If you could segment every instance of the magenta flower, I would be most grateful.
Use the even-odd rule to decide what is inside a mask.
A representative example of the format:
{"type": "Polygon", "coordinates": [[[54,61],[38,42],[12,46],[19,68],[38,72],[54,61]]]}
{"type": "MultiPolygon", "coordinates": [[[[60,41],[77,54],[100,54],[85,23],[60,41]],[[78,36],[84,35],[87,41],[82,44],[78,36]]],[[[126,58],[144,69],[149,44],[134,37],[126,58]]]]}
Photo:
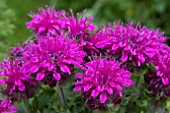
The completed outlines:
{"type": "Polygon", "coordinates": [[[81,43],[83,47],[84,51],[86,51],[87,55],[95,54],[98,53],[102,53],[102,50],[101,49],[96,47],[96,45],[97,43],[102,41],[105,40],[105,37],[103,37],[103,31],[102,33],[103,28],[102,30],[98,30],[94,35],[87,38],[86,39],[84,42],[85,43],[81,43]]]}
{"type": "Polygon", "coordinates": [[[100,53],[98,54],[102,53],[102,50],[100,48],[96,47],[96,43],[97,45],[98,43],[103,41],[107,38],[105,37],[104,36],[104,31],[105,33],[107,29],[104,25],[103,28],[98,30],[97,30],[95,34],[87,38],[86,39],[82,45],[85,52],[86,50],[87,55],[97,54],[100,53]]]}
{"type": "Polygon", "coordinates": [[[1,69],[0,72],[0,76],[4,77],[0,80],[0,86],[4,85],[5,84],[7,85],[5,89],[4,90],[5,93],[12,98],[17,100],[21,98],[18,96],[16,96],[20,93],[23,94],[21,93],[26,93],[28,98],[29,96],[30,98],[31,90],[32,88],[36,86],[36,83],[31,79],[29,75],[25,74],[21,71],[21,65],[19,61],[18,60],[14,60],[13,62],[8,58],[6,58],[4,62],[1,63],[0,68],[1,69]],[[29,89],[29,93],[28,91],[29,89]]]}
{"type": "Polygon", "coordinates": [[[151,59],[152,59],[154,55],[158,53],[159,44],[160,44],[166,41],[166,39],[163,35],[163,33],[159,33],[159,29],[155,31],[151,29],[147,29],[147,27],[141,27],[141,25],[139,24],[134,28],[131,23],[130,23],[125,26],[120,24],[116,25],[115,23],[114,26],[109,26],[108,29],[104,28],[103,32],[103,36],[102,36],[100,32],[100,36],[101,36],[105,38],[103,41],[97,43],[96,46],[97,47],[102,49],[106,49],[109,55],[110,54],[115,59],[121,60],[121,62],[126,62],[128,61],[133,63],[133,65],[137,66],[141,66],[141,64],[143,64],[147,62],[151,59]]]}
{"type": "Polygon", "coordinates": [[[86,10],[83,11],[82,16],[79,21],[78,16],[79,15],[78,12],[75,19],[72,9],[70,9],[70,11],[72,15],[73,16],[68,17],[68,21],[69,19],[67,26],[69,32],[71,36],[72,37],[79,38],[83,38],[87,35],[89,35],[88,32],[93,32],[95,28],[94,24],[93,24],[89,22],[93,20],[93,18],[88,17],[84,18],[84,13],[85,15],[86,10]]]}
{"type": "Polygon", "coordinates": [[[80,79],[76,82],[75,81],[75,86],[74,91],[76,92],[80,90],[84,94],[82,95],[87,96],[86,99],[90,99],[89,100],[93,98],[95,100],[100,100],[99,104],[100,103],[104,104],[105,103],[114,103],[115,98],[122,98],[122,94],[123,86],[128,87],[131,85],[133,85],[133,83],[130,78],[131,74],[129,71],[125,70],[120,68],[120,64],[118,62],[114,61],[108,61],[105,59],[96,59],[96,60],[89,62],[86,65],[87,69],[86,69],[85,73],[80,73],[76,74],[76,77],[80,79]]]}
{"type": "Polygon", "coordinates": [[[18,111],[18,110],[14,105],[13,103],[7,100],[4,100],[0,102],[0,113],[14,113],[18,111]]]}
{"type": "MultiPolygon", "coordinates": [[[[84,52],[79,50],[79,46],[76,45],[73,39],[67,39],[63,38],[66,36],[62,35],[61,35],[57,37],[52,37],[40,38],[42,37],[37,38],[37,43],[32,44],[30,50],[26,51],[26,54],[22,59],[24,63],[22,69],[24,73],[35,74],[36,74],[36,80],[40,81],[44,80],[48,82],[48,83],[51,81],[57,82],[55,81],[60,81],[62,76],[63,77],[69,75],[70,75],[74,68],[74,65],[78,67],[81,67],[81,63],[83,63],[83,59],[85,55],[85,53],[84,52]]],[[[51,86],[55,85],[55,83],[53,84],[51,84],[51,86]]]]}
{"type": "Polygon", "coordinates": [[[33,42],[31,41],[29,42],[25,42],[21,45],[19,44],[16,46],[10,48],[10,54],[13,58],[18,59],[19,59],[24,56],[26,50],[29,46],[28,45],[33,42]]]}
{"type": "Polygon", "coordinates": [[[160,59],[156,61],[158,62],[154,63],[157,69],[157,76],[161,77],[162,81],[162,82],[164,85],[168,85],[169,83],[170,77],[169,72],[170,74],[170,56],[169,53],[165,54],[164,56],[161,56],[162,58],[159,57],[160,59]]]}
{"type": "Polygon", "coordinates": [[[159,54],[153,58],[152,62],[155,66],[156,68],[156,72],[152,72],[150,75],[146,75],[145,78],[146,84],[147,82],[149,89],[150,87],[150,91],[151,89],[155,95],[161,95],[161,93],[165,94],[166,96],[170,96],[170,73],[169,75],[170,71],[170,48],[164,44],[163,43],[161,47],[160,45],[160,54],[159,54]],[[164,47],[164,48],[162,47],[163,45],[164,47]]]}
{"type": "Polygon", "coordinates": [[[56,35],[60,34],[61,30],[64,29],[65,29],[67,21],[68,21],[66,17],[65,16],[65,11],[60,11],[56,12],[54,8],[47,7],[46,9],[40,8],[39,7],[39,12],[35,14],[33,13],[32,13],[29,15],[33,20],[29,22],[26,23],[28,29],[33,29],[33,33],[34,32],[40,35],[52,35],[56,36],[56,35]]]}

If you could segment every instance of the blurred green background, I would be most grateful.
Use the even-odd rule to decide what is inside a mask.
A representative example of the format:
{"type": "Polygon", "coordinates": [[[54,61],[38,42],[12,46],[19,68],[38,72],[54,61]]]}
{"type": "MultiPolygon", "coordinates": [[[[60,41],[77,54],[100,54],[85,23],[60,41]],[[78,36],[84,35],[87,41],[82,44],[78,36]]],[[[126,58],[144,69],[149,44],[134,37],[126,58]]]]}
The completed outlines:
{"type": "Polygon", "coordinates": [[[135,24],[139,22],[149,27],[154,29],[159,28],[163,32],[165,32],[165,34],[168,38],[170,35],[170,0],[0,0],[0,60],[2,60],[7,53],[10,46],[13,46],[23,42],[31,35],[30,31],[26,29],[26,25],[25,24],[26,22],[32,20],[30,19],[32,18],[28,17],[28,13],[33,12],[37,12],[37,8],[40,7],[45,7],[46,5],[51,6],[51,5],[55,6],[56,10],[59,10],[63,9],[69,12],[69,9],[72,8],[75,14],[77,12],[81,13],[83,9],[87,8],[87,11],[86,16],[92,16],[96,19],[94,19],[94,23],[98,26],[109,23],[110,22],[123,22],[127,23],[128,22],[133,21],[134,23],[135,24]]]}

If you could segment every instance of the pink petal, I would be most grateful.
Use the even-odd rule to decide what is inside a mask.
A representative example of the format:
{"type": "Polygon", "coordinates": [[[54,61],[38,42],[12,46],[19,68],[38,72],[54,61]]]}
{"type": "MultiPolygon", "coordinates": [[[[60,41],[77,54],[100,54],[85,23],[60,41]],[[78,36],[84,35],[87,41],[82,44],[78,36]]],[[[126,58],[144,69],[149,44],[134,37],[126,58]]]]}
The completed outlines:
{"type": "Polygon", "coordinates": [[[13,113],[18,111],[18,109],[14,107],[12,109],[12,106],[9,110],[8,108],[8,111],[2,113],[13,113]]]}
{"type": "Polygon", "coordinates": [[[107,95],[104,91],[100,96],[100,102],[103,103],[105,102],[107,98],[107,95]]]}
{"type": "Polygon", "coordinates": [[[106,41],[102,41],[97,43],[96,44],[95,46],[99,48],[103,48],[109,46],[112,42],[109,40],[104,40],[106,41]]]}
{"type": "Polygon", "coordinates": [[[76,60],[80,63],[84,62],[83,61],[81,58],[77,57],[76,60]]]}
{"type": "Polygon", "coordinates": [[[128,55],[125,53],[124,52],[121,58],[121,61],[125,62],[128,58],[128,55]]]}
{"type": "Polygon", "coordinates": [[[119,92],[119,96],[122,97],[123,96],[121,92],[119,92]]]}
{"type": "Polygon", "coordinates": [[[40,33],[44,31],[46,29],[44,27],[40,27],[38,31],[40,33]]]}
{"type": "Polygon", "coordinates": [[[30,69],[31,74],[32,73],[34,73],[38,71],[39,67],[36,65],[34,66],[30,69]]]}
{"type": "Polygon", "coordinates": [[[162,79],[163,84],[165,85],[169,84],[169,82],[168,78],[164,77],[162,79]]]}
{"type": "Polygon", "coordinates": [[[93,89],[91,96],[95,98],[99,93],[99,92],[96,88],[94,91],[93,89]]]}
{"type": "Polygon", "coordinates": [[[31,62],[38,62],[39,61],[37,57],[32,57],[30,61],[31,62]]]}
{"type": "Polygon", "coordinates": [[[26,90],[25,89],[25,86],[23,84],[19,86],[19,90],[22,91],[26,90]]]}
{"type": "Polygon", "coordinates": [[[107,91],[110,95],[113,94],[113,89],[109,87],[108,86],[107,91]]]}
{"type": "Polygon", "coordinates": [[[158,76],[162,77],[163,75],[164,74],[160,71],[157,71],[157,76],[158,76]]]}
{"type": "Polygon", "coordinates": [[[149,58],[153,58],[154,55],[153,52],[146,51],[145,53],[149,58]]]}
{"type": "Polygon", "coordinates": [[[6,80],[0,80],[0,86],[6,83],[6,80]]]}
{"type": "Polygon", "coordinates": [[[92,32],[93,32],[95,28],[94,24],[88,24],[88,29],[92,32]]]}
{"type": "Polygon", "coordinates": [[[52,71],[53,67],[53,65],[49,65],[48,67],[48,71],[52,71]]]}
{"type": "Polygon", "coordinates": [[[22,85],[22,82],[20,80],[16,80],[15,83],[15,85],[20,86],[22,85]]]}
{"type": "Polygon", "coordinates": [[[60,66],[61,71],[67,73],[71,74],[71,73],[69,69],[66,65],[62,64],[60,66]]]}
{"type": "Polygon", "coordinates": [[[82,68],[82,66],[77,62],[73,60],[71,60],[71,63],[80,68],[82,68]]]}
{"type": "Polygon", "coordinates": [[[139,67],[141,64],[141,63],[138,59],[137,63],[139,67]]]}
{"type": "Polygon", "coordinates": [[[84,87],[84,91],[88,91],[92,86],[93,85],[88,85],[84,87]]]}
{"type": "Polygon", "coordinates": [[[75,76],[76,78],[80,78],[84,77],[84,74],[78,73],[79,74],[75,74],[75,76]]]}
{"type": "Polygon", "coordinates": [[[111,87],[115,88],[119,93],[122,89],[123,88],[119,85],[114,83],[115,82],[110,82],[111,87]]]}
{"type": "Polygon", "coordinates": [[[61,77],[59,73],[55,72],[53,72],[53,76],[58,82],[61,78],[61,77]]]}
{"type": "Polygon", "coordinates": [[[81,90],[82,87],[80,86],[78,86],[74,88],[73,91],[76,92],[80,90],[81,90]]]}
{"type": "Polygon", "coordinates": [[[102,86],[98,86],[98,90],[99,92],[103,92],[105,89],[105,87],[104,86],[100,87],[102,86]]]}
{"type": "Polygon", "coordinates": [[[112,47],[112,50],[116,50],[119,46],[116,44],[115,43],[112,47]]]}
{"type": "Polygon", "coordinates": [[[1,103],[2,108],[3,107],[7,107],[9,103],[9,101],[7,100],[3,100],[1,103]]]}
{"type": "Polygon", "coordinates": [[[83,59],[86,55],[86,53],[82,51],[80,51],[79,53],[79,57],[80,55],[83,59]]]}
{"type": "Polygon", "coordinates": [[[44,72],[41,72],[37,74],[36,79],[36,80],[41,81],[45,76],[44,72]]]}
{"type": "Polygon", "coordinates": [[[138,54],[138,57],[142,63],[146,60],[145,59],[143,55],[142,54],[138,54]]]}
{"type": "Polygon", "coordinates": [[[130,50],[131,48],[132,47],[128,44],[126,45],[124,50],[130,50]]]}
{"type": "Polygon", "coordinates": [[[41,64],[42,67],[48,67],[48,64],[46,60],[44,60],[41,64]]]}
{"type": "Polygon", "coordinates": [[[83,83],[83,81],[79,81],[75,82],[76,87],[78,85],[84,84],[83,83]]]}

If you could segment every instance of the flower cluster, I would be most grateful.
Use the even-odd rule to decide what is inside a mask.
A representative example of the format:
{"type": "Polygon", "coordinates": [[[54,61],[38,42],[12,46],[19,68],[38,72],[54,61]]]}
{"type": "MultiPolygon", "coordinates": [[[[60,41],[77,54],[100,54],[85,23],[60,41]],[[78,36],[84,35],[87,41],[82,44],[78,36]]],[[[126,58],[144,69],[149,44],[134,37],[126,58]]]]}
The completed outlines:
{"type": "Polygon", "coordinates": [[[22,70],[21,69],[20,62],[17,60],[12,61],[8,58],[6,58],[4,62],[1,62],[0,67],[1,71],[0,69],[0,74],[3,78],[0,80],[0,84],[1,86],[5,84],[7,85],[5,89],[4,90],[5,94],[6,94],[12,98],[12,99],[16,100],[20,100],[22,96],[21,94],[24,93],[26,93],[27,97],[30,97],[32,92],[31,92],[30,88],[31,89],[36,86],[36,82],[27,74],[24,74],[22,70]]]}
{"type": "Polygon", "coordinates": [[[7,100],[3,100],[1,101],[0,102],[0,113],[12,113],[17,112],[18,109],[14,107],[13,103],[7,100]]]}
{"type": "Polygon", "coordinates": [[[67,25],[69,33],[70,33],[71,37],[79,38],[86,37],[84,36],[88,35],[88,30],[90,33],[93,32],[95,27],[94,24],[90,23],[88,23],[88,21],[92,21],[94,19],[89,17],[84,18],[84,13],[85,15],[86,10],[83,11],[82,16],[80,19],[80,22],[78,19],[78,14],[79,16],[78,12],[75,19],[72,9],[71,11],[70,9],[70,11],[72,15],[73,16],[68,17],[68,21],[69,20],[67,25]]]}
{"type": "Polygon", "coordinates": [[[22,57],[22,61],[24,62],[22,68],[23,73],[30,74],[36,74],[36,80],[40,81],[42,80],[46,80],[48,79],[48,82],[54,81],[54,78],[56,81],[60,81],[62,77],[69,75],[71,75],[71,71],[75,70],[74,69],[74,66],[81,68],[81,64],[83,63],[83,59],[86,53],[80,50],[79,51],[79,46],[71,39],[65,39],[65,35],[59,35],[61,36],[53,37],[48,36],[45,38],[40,37],[37,39],[37,43],[34,43],[30,45],[30,49],[26,51],[24,52],[26,52],[25,56],[22,57]],[[51,79],[49,79],[50,76],[51,79]]]}
{"type": "Polygon", "coordinates": [[[19,59],[25,55],[25,51],[27,50],[29,44],[32,43],[31,41],[27,42],[28,41],[25,42],[21,45],[19,44],[16,46],[10,48],[10,55],[16,59],[19,59]]]}
{"type": "Polygon", "coordinates": [[[96,45],[96,47],[103,49],[107,49],[108,54],[110,54],[115,59],[117,59],[121,61],[122,62],[129,62],[127,61],[134,63],[132,64],[136,66],[140,66],[145,63],[146,63],[152,59],[154,55],[158,53],[159,45],[167,40],[166,39],[162,34],[163,33],[159,33],[159,29],[155,31],[151,29],[147,29],[147,27],[141,27],[141,25],[139,24],[134,28],[132,25],[132,23],[128,23],[125,27],[123,24],[114,24],[114,26],[112,26],[110,25],[107,29],[104,27],[102,32],[99,32],[99,36],[102,37],[104,37],[102,41],[98,42],[96,45]]]}
{"type": "MultiPolygon", "coordinates": [[[[80,91],[83,96],[83,99],[86,103],[87,107],[91,109],[96,109],[110,103],[119,104],[124,97],[128,88],[134,84],[134,81],[132,81],[131,76],[136,77],[132,74],[140,69],[145,65],[150,62],[156,67],[156,71],[147,72],[145,76],[145,81],[149,88],[156,95],[163,94],[170,97],[170,54],[169,56],[170,47],[163,43],[167,40],[165,36],[157,30],[149,29],[145,26],[143,27],[139,24],[135,27],[133,27],[132,23],[124,24],[116,24],[105,26],[101,28],[96,28],[94,24],[90,22],[94,19],[89,17],[84,17],[86,9],[84,10],[80,19],[78,19],[78,12],[75,18],[72,10],[70,10],[71,14],[68,14],[64,11],[55,11],[55,9],[47,7],[46,9],[40,8],[38,13],[31,13],[30,16],[33,20],[26,23],[28,29],[30,29],[35,33],[34,38],[27,41],[22,45],[19,45],[10,49],[10,57],[7,57],[4,62],[0,62],[0,75],[2,78],[0,81],[0,86],[7,86],[3,89],[6,96],[12,100],[19,100],[22,98],[33,96],[35,87],[42,85],[47,84],[51,87],[55,87],[56,85],[61,83],[69,76],[75,76],[75,85],[74,92],[80,91]],[[76,69],[83,71],[82,73],[74,73],[76,69]]],[[[0,111],[4,113],[11,112],[15,112],[16,110],[10,102],[6,100],[1,102],[0,111]],[[11,111],[7,111],[11,109],[11,111]]]]}
{"type": "Polygon", "coordinates": [[[130,80],[131,73],[128,71],[120,68],[120,64],[118,62],[114,61],[109,61],[105,59],[98,59],[87,63],[86,65],[87,69],[85,72],[86,73],[80,73],[76,74],[76,77],[82,79],[76,82],[75,81],[76,88],[75,86],[74,91],[76,91],[81,90],[83,94],[89,94],[89,97],[86,98],[91,99],[91,98],[95,99],[99,99],[100,101],[100,103],[114,103],[115,100],[115,95],[116,97],[116,98],[121,97],[122,97],[122,86],[128,87],[134,83],[130,80]]]}
{"type": "Polygon", "coordinates": [[[66,24],[68,21],[68,20],[65,16],[65,11],[59,11],[57,12],[53,9],[55,8],[47,8],[49,7],[45,8],[47,9],[39,8],[39,13],[33,14],[35,13],[31,13],[29,16],[34,19],[33,20],[29,22],[26,23],[27,27],[27,28],[31,29],[29,28],[33,29],[33,32],[37,33],[39,35],[55,35],[53,36],[60,34],[61,30],[66,28],[66,24]]]}
{"type": "Polygon", "coordinates": [[[156,68],[156,71],[152,72],[150,75],[146,75],[145,78],[146,83],[147,83],[149,88],[153,91],[154,95],[158,95],[162,96],[162,94],[167,96],[170,96],[170,74],[169,76],[170,70],[169,71],[170,67],[170,56],[169,51],[170,53],[170,48],[167,47],[169,46],[164,45],[163,44],[164,48],[163,47],[158,50],[160,50],[160,54],[158,54],[158,55],[154,57],[153,61],[152,61],[156,68]]]}

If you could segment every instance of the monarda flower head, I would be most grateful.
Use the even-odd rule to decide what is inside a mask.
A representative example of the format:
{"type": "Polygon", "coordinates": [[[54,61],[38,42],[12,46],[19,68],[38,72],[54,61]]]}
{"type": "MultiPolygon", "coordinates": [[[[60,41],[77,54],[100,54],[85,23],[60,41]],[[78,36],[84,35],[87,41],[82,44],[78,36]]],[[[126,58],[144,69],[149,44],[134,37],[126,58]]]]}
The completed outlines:
{"type": "Polygon", "coordinates": [[[155,56],[152,62],[155,66],[156,67],[156,71],[151,73],[151,74],[145,76],[145,80],[148,85],[149,89],[152,90],[153,94],[156,95],[162,96],[167,95],[165,96],[170,96],[170,56],[169,51],[170,53],[170,47],[168,52],[168,49],[163,55],[163,53],[159,55],[155,56]]]}
{"type": "MultiPolygon", "coordinates": [[[[94,24],[90,23],[91,20],[92,22],[93,18],[88,17],[84,18],[84,13],[85,15],[86,10],[84,10],[80,19],[79,21],[78,16],[78,12],[75,19],[72,9],[70,9],[71,15],[73,16],[69,16],[68,19],[69,20],[67,24],[68,31],[72,39],[73,38],[78,38],[78,39],[88,37],[86,36],[90,34],[89,33],[93,32],[95,27],[94,24]]],[[[84,39],[80,39],[82,40],[84,39]]]]}
{"type": "Polygon", "coordinates": [[[0,113],[14,113],[18,111],[18,110],[11,101],[6,100],[2,100],[1,102],[0,100],[0,113]]]}
{"type": "Polygon", "coordinates": [[[60,34],[60,33],[63,28],[64,30],[66,26],[65,26],[67,22],[67,18],[65,16],[65,11],[60,11],[56,12],[54,8],[47,7],[46,9],[40,8],[39,7],[39,12],[37,13],[31,13],[29,16],[34,20],[30,20],[32,21],[26,23],[28,29],[32,29],[33,31],[34,32],[39,35],[52,35],[56,36],[56,35],[60,34]]]}
{"type": "Polygon", "coordinates": [[[0,85],[2,86],[2,85],[6,84],[6,86],[4,90],[5,94],[6,94],[11,98],[15,100],[19,100],[21,95],[23,94],[27,94],[23,96],[25,97],[29,97],[33,94],[30,93],[32,93],[31,89],[36,86],[36,83],[31,79],[29,75],[23,73],[21,69],[21,65],[19,61],[17,60],[12,61],[8,58],[6,58],[4,62],[1,62],[0,67],[0,76],[4,76],[3,77],[0,81],[0,85]]]}
{"type": "Polygon", "coordinates": [[[106,38],[102,41],[97,43],[96,46],[97,47],[103,49],[107,49],[108,53],[118,60],[119,60],[122,62],[130,62],[136,66],[140,66],[145,63],[149,61],[148,60],[152,59],[154,55],[158,53],[157,49],[158,49],[159,44],[160,44],[166,41],[166,39],[163,35],[163,33],[159,33],[159,29],[155,31],[146,27],[141,27],[141,25],[139,24],[134,28],[132,25],[132,23],[130,23],[125,26],[122,24],[114,24],[114,26],[109,26],[107,29],[103,30],[103,37],[106,38]]]}
{"type": "Polygon", "coordinates": [[[33,42],[31,41],[27,42],[25,42],[21,45],[19,44],[16,46],[10,48],[10,53],[11,57],[13,57],[15,59],[19,59],[24,56],[26,50],[29,46],[28,45],[33,42]]]}
{"type": "MultiPolygon", "coordinates": [[[[86,65],[87,69],[86,69],[85,73],[80,73],[76,74],[76,76],[78,79],[77,83],[76,81],[74,91],[76,92],[80,90],[85,97],[86,99],[86,101],[91,100],[97,101],[96,103],[100,104],[109,103],[116,103],[116,101],[118,98],[122,98],[122,94],[123,86],[128,87],[131,85],[133,85],[133,83],[130,78],[131,74],[129,71],[125,70],[120,68],[120,64],[116,61],[114,61],[103,59],[96,59],[96,60],[89,62],[86,65]]],[[[95,105],[94,109],[96,107],[95,105]]]]}
{"type": "Polygon", "coordinates": [[[93,35],[87,38],[86,39],[84,43],[85,44],[81,46],[83,46],[83,50],[86,51],[87,55],[90,55],[91,57],[91,55],[104,53],[105,54],[103,50],[100,48],[96,47],[96,43],[97,44],[102,41],[106,39],[106,36],[105,38],[103,33],[106,31],[106,27],[104,25],[102,29],[98,29],[93,35]]]}
{"type": "Polygon", "coordinates": [[[79,50],[79,46],[76,45],[78,44],[75,44],[74,40],[70,39],[65,39],[65,35],[61,35],[56,37],[52,37],[40,38],[42,37],[37,38],[37,42],[33,44],[30,46],[30,50],[26,51],[26,54],[22,59],[24,63],[22,69],[24,73],[35,74],[36,76],[36,80],[41,81],[43,81],[42,80],[46,82],[51,86],[55,86],[56,82],[56,81],[60,81],[62,80],[61,78],[72,74],[70,73],[74,70],[74,66],[81,68],[81,64],[83,63],[83,59],[85,55],[85,53],[84,52],[79,50]]]}

